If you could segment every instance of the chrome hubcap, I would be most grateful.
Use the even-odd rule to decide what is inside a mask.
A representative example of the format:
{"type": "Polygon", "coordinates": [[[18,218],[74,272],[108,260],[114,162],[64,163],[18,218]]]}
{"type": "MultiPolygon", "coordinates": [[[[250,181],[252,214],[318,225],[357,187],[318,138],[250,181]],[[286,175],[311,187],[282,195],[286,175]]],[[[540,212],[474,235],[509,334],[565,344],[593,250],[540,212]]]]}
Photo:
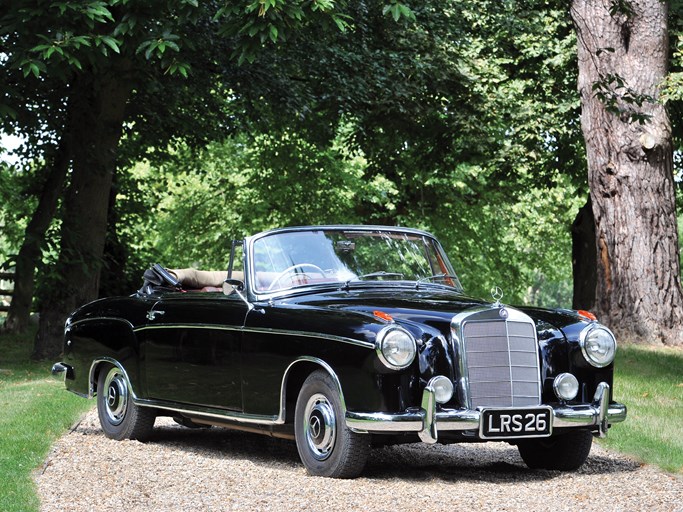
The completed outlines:
{"type": "Polygon", "coordinates": [[[124,377],[119,368],[112,368],[107,375],[105,380],[103,392],[106,393],[104,402],[105,404],[105,413],[109,422],[114,425],[119,425],[124,419],[129,398],[128,386],[124,377]]]}
{"type": "Polygon", "coordinates": [[[321,394],[315,394],[308,401],[306,405],[304,417],[304,431],[307,443],[314,458],[321,461],[326,459],[331,455],[334,445],[336,437],[336,422],[333,407],[325,396],[321,394]]]}

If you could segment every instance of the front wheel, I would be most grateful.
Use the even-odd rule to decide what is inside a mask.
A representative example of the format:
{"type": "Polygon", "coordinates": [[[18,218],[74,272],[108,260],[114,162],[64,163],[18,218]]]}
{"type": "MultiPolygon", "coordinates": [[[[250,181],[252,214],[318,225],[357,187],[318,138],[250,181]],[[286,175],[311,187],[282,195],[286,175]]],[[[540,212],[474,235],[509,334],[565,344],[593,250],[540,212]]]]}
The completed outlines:
{"type": "Polygon", "coordinates": [[[581,467],[585,462],[591,449],[593,436],[591,432],[586,430],[578,430],[548,438],[526,440],[519,442],[518,449],[522,458],[529,468],[566,471],[572,471],[581,467]]]}
{"type": "Polygon", "coordinates": [[[141,407],[134,404],[131,390],[127,378],[120,368],[112,366],[101,370],[99,374],[97,389],[97,406],[99,419],[102,429],[107,437],[118,440],[131,439],[143,441],[151,435],[156,417],[155,410],[141,407]]]}
{"type": "Polygon", "coordinates": [[[295,417],[295,433],[297,449],[301,459],[309,474],[337,478],[353,478],[359,475],[365,467],[370,451],[370,435],[354,433],[346,425],[339,390],[329,374],[321,369],[310,375],[303,384],[297,399],[295,417]]]}

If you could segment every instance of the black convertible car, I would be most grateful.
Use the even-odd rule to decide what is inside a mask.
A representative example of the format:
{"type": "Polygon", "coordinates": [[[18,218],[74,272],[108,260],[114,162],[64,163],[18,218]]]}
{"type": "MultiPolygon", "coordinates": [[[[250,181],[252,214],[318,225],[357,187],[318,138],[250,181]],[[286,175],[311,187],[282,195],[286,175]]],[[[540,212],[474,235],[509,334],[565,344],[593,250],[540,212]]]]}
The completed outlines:
{"type": "Polygon", "coordinates": [[[363,469],[372,446],[393,443],[440,443],[502,441],[516,445],[528,467],[565,470],[580,468],[589,454],[593,436],[605,436],[611,424],[626,419],[626,406],[613,401],[612,388],[616,343],[613,334],[588,312],[506,306],[495,295],[493,303],[466,296],[439,242],[429,233],[411,229],[371,226],[320,226],[272,230],[233,243],[227,271],[172,270],[156,265],[145,272],[143,288],[131,296],[102,299],[79,308],[65,323],[64,360],[53,367],[53,374],[64,374],[67,390],[92,398],[96,395],[101,428],[109,438],[143,440],[151,434],[156,416],[170,416],[185,426],[216,425],[294,439],[302,461],[310,474],[337,477],[356,477],[363,469]]]}

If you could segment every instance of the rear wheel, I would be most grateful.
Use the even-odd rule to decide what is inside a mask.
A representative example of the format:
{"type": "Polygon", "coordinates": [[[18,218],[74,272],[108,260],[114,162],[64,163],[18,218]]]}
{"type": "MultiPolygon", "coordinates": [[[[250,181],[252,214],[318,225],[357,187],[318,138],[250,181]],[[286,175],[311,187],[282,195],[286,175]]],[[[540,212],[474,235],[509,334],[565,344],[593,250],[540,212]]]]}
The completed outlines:
{"type": "Polygon", "coordinates": [[[301,459],[309,474],[316,476],[324,476],[336,478],[353,478],[359,475],[365,467],[370,450],[370,435],[354,433],[346,425],[338,389],[328,372],[320,370],[311,374],[303,384],[296,403],[295,424],[295,433],[297,448],[301,459]]]}
{"type": "Polygon", "coordinates": [[[585,430],[579,430],[544,439],[532,439],[519,442],[518,449],[522,458],[529,468],[568,471],[576,470],[584,464],[590,452],[592,444],[592,432],[585,430]]]}
{"type": "Polygon", "coordinates": [[[99,375],[97,389],[97,406],[99,419],[102,429],[107,437],[118,440],[128,439],[145,440],[151,435],[156,417],[155,410],[141,407],[134,404],[130,387],[124,372],[118,367],[111,366],[101,370],[99,375]]]}

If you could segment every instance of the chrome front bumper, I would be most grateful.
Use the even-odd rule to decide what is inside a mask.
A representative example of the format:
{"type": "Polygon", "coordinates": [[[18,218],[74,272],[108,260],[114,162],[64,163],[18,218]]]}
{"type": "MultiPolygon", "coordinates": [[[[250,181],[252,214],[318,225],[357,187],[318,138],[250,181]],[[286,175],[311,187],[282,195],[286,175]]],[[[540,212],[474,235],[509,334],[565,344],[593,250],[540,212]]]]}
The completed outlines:
{"type": "MultiPolygon", "coordinates": [[[[363,413],[346,411],[346,424],[353,431],[365,433],[399,433],[416,432],[424,443],[437,443],[439,431],[480,431],[481,414],[479,410],[453,409],[437,409],[433,389],[428,385],[423,392],[421,409],[397,413],[363,413]]],[[[592,404],[568,405],[558,404],[552,405],[552,420],[551,433],[553,428],[574,427],[592,427],[597,436],[605,437],[610,424],[625,421],[627,413],[626,405],[609,402],[610,388],[608,383],[599,383],[592,404]]]]}

